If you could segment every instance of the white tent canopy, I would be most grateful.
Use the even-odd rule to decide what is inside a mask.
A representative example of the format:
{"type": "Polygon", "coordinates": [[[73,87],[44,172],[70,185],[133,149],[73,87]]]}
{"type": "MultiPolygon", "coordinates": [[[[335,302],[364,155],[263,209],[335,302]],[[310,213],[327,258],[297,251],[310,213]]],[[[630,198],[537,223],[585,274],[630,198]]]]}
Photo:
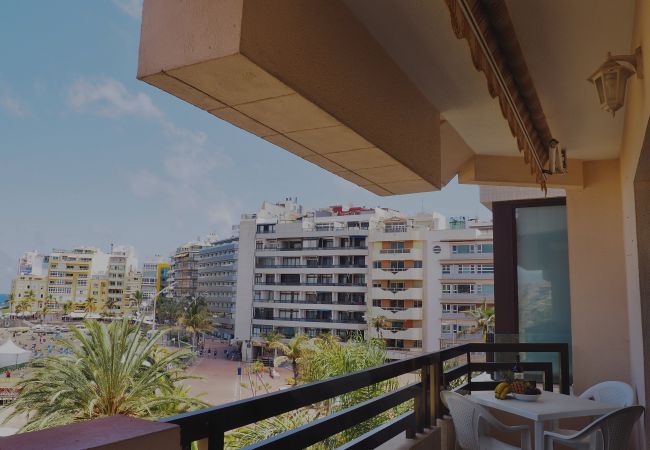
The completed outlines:
{"type": "Polygon", "coordinates": [[[25,350],[13,343],[11,339],[8,339],[4,344],[0,345],[0,368],[5,367],[21,364],[28,362],[31,358],[31,351],[25,350]]]}

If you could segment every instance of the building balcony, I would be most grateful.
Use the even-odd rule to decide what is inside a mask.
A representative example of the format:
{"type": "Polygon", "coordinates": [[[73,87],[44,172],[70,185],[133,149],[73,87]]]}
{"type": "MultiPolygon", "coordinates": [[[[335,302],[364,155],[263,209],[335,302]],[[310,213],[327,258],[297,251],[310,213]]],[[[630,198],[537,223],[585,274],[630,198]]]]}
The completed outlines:
{"type": "Polygon", "coordinates": [[[444,322],[444,320],[457,321],[463,321],[474,322],[474,321],[469,315],[462,312],[454,313],[447,312],[443,312],[441,318],[444,322]]]}
{"type": "Polygon", "coordinates": [[[458,280],[464,281],[471,280],[491,280],[495,277],[493,273],[473,273],[475,274],[467,273],[452,273],[448,274],[442,273],[440,280],[451,280],[449,281],[458,280]]]}
{"type": "Polygon", "coordinates": [[[370,337],[375,338],[391,339],[410,340],[422,340],[422,328],[386,328],[382,329],[378,332],[373,326],[368,329],[370,337]]]}
{"type": "Polygon", "coordinates": [[[402,300],[421,300],[423,297],[423,288],[383,288],[373,287],[371,293],[373,299],[402,300]]]}
{"type": "Polygon", "coordinates": [[[334,311],[366,311],[367,309],[365,303],[336,303],[330,302],[319,302],[303,300],[288,301],[286,300],[254,300],[254,306],[257,307],[271,308],[292,309],[324,309],[334,311]]]}
{"type": "Polygon", "coordinates": [[[441,300],[453,300],[454,302],[469,303],[480,303],[484,302],[490,303],[494,303],[494,294],[472,293],[442,293],[440,297],[441,300]]]}
{"type": "Polygon", "coordinates": [[[322,266],[300,265],[283,265],[259,266],[255,268],[255,272],[265,274],[272,274],[276,273],[281,274],[285,273],[292,274],[343,274],[347,273],[354,274],[365,274],[367,271],[367,265],[363,264],[364,265],[336,265],[322,266]]]}
{"type": "Polygon", "coordinates": [[[375,249],[373,253],[373,259],[376,260],[401,261],[410,260],[422,260],[422,248],[411,248],[409,249],[375,249]]]}
{"type": "Polygon", "coordinates": [[[483,334],[479,332],[480,333],[441,333],[441,339],[449,342],[453,342],[460,343],[468,342],[483,341],[483,334]]]}
{"type": "Polygon", "coordinates": [[[373,268],[371,272],[371,276],[373,280],[422,280],[424,276],[424,272],[422,268],[395,268],[377,269],[373,268]]]}
{"type": "Polygon", "coordinates": [[[362,321],[339,319],[319,319],[297,318],[267,318],[261,319],[253,318],[253,325],[265,325],[279,327],[321,328],[332,329],[336,329],[357,330],[361,331],[367,329],[366,322],[362,321]]]}
{"type": "Polygon", "coordinates": [[[450,256],[450,260],[454,261],[463,260],[481,260],[492,261],[494,257],[494,253],[459,253],[455,254],[453,252],[450,256]]]}
{"type": "Polygon", "coordinates": [[[286,291],[290,288],[291,291],[299,291],[303,292],[307,291],[330,292],[365,292],[367,288],[366,284],[325,283],[317,284],[313,283],[281,284],[272,282],[274,283],[255,283],[254,290],[286,291]]]}
{"type": "Polygon", "coordinates": [[[422,320],[422,308],[388,308],[376,307],[374,306],[369,308],[370,317],[374,317],[383,316],[390,320],[422,320]]]}

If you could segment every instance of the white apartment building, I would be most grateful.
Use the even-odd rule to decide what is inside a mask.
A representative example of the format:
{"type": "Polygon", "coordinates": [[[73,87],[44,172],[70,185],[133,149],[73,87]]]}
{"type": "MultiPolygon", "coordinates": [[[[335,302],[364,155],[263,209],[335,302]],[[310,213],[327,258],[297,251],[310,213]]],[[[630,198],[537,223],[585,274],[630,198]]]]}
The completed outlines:
{"type": "Polygon", "coordinates": [[[133,283],[140,279],[140,275],[136,274],[138,262],[136,257],[134,248],[129,246],[120,245],[118,246],[113,246],[108,259],[107,271],[108,287],[108,293],[107,300],[121,309],[126,307],[133,287],[133,283]]]}
{"type": "Polygon", "coordinates": [[[23,275],[46,276],[48,267],[49,257],[48,255],[44,255],[37,251],[27,251],[19,258],[18,275],[23,275]]]}
{"type": "Polygon", "coordinates": [[[476,322],[465,313],[485,302],[493,306],[494,296],[491,224],[463,218],[451,219],[448,229],[444,217],[434,213],[430,215],[423,214],[410,218],[397,215],[380,222],[371,231],[369,236],[370,260],[368,311],[369,336],[385,339],[390,358],[399,359],[421,352],[429,352],[465,341],[484,339],[481,333],[470,333],[476,322]]]}
{"type": "Polygon", "coordinates": [[[235,339],[247,344],[244,358],[256,357],[256,346],[262,341],[265,334],[273,330],[289,338],[301,333],[312,337],[322,333],[330,333],[345,341],[355,333],[363,335],[366,329],[367,260],[368,256],[367,241],[369,230],[377,221],[393,213],[382,209],[332,207],[304,213],[300,218],[295,202],[289,200],[271,213],[264,206],[258,215],[244,216],[240,224],[239,264],[237,290],[235,339]]]}

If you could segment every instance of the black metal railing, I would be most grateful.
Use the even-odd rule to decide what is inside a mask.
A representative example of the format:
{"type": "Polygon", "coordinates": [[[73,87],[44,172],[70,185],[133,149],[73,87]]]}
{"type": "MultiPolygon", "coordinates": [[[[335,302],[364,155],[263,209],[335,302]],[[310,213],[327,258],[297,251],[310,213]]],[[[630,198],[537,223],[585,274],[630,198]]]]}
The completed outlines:
{"type": "MultiPolygon", "coordinates": [[[[509,370],[515,361],[510,362],[471,362],[471,354],[476,352],[513,354],[523,353],[558,353],[559,391],[565,394],[569,393],[568,344],[520,343],[469,343],[436,352],[394,362],[377,367],[273,393],[163,419],[160,421],[180,425],[182,449],[190,449],[192,442],[207,439],[209,450],[224,449],[224,433],[294,410],[320,402],[412,372],[419,372],[420,380],[297,428],[281,433],[247,448],[270,449],[305,448],[403,403],[413,398],[413,409],[373,429],[341,448],[374,448],[403,432],[410,438],[430,427],[445,413],[439,393],[448,386],[456,385],[455,390],[475,391],[493,389],[499,381],[471,382],[471,374],[475,372],[509,370]],[[445,370],[445,365],[451,361],[458,364],[445,370]]],[[[553,362],[521,362],[522,370],[544,373],[544,390],[553,391],[553,362]]]]}

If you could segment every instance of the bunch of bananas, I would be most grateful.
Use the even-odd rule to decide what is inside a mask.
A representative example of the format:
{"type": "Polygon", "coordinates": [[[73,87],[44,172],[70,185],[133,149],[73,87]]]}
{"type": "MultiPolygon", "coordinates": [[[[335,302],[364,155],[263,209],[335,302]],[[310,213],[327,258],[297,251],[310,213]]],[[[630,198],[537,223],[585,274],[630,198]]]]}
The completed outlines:
{"type": "Polygon", "coordinates": [[[511,391],[510,384],[506,382],[502,382],[496,386],[494,393],[496,398],[502,400],[506,399],[508,395],[511,391]]]}

